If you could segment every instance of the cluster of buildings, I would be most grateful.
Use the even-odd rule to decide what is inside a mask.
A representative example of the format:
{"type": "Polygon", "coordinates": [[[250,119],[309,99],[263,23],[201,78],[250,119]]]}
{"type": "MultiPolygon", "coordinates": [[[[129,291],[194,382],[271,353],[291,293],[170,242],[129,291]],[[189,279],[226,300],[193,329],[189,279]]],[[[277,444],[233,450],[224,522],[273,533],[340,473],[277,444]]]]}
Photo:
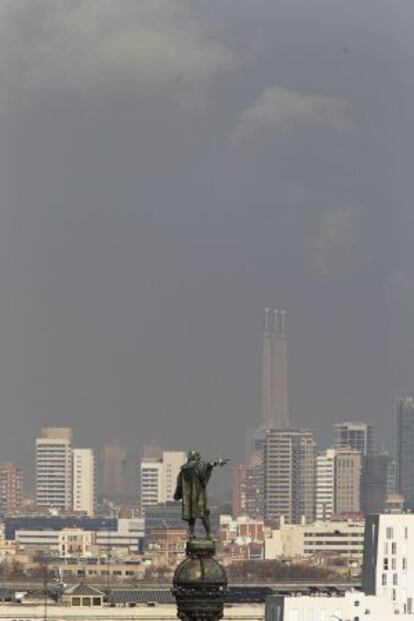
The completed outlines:
{"type": "Polygon", "coordinates": [[[360,621],[364,620],[389,621],[396,619],[407,621],[414,619],[414,514],[384,514],[368,516],[365,529],[364,556],[362,579],[362,589],[349,591],[341,594],[320,590],[312,594],[275,594],[267,598],[265,621],[326,621],[331,618],[340,621],[360,621]]]}
{"type": "MultiPolygon", "coordinates": [[[[335,424],[335,437],[329,449],[319,451],[312,432],[291,426],[288,401],[287,345],[286,312],[266,309],[263,338],[262,413],[260,422],[249,436],[249,447],[246,463],[236,466],[232,473],[232,509],[212,507],[211,516],[213,530],[219,542],[219,555],[224,564],[255,560],[263,561],[276,559],[328,567],[352,577],[361,572],[364,545],[365,519],[373,514],[403,515],[403,511],[414,509],[414,399],[408,398],[398,401],[395,416],[395,460],[378,447],[373,426],[367,422],[347,421],[335,424]]],[[[141,579],[153,570],[172,569],[184,555],[187,534],[181,518],[181,507],[173,499],[178,472],[187,459],[184,451],[162,449],[156,445],[145,447],[140,462],[135,458],[132,470],[134,494],[133,503],[126,503],[130,464],[125,448],[115,441],[106,445],[100,462],[92,449],[76,447],[71,428],[49,427],[41,430],[36,440],[36,489],[32,504],[24,500],[21,469],[13,464],[0,464],[0,513],[3,517],[4,531],[0,541],[0,561],[13,558],[30,569],[47,562],[67,577],[141,579]]]]}
{"type": "Polygon", "coordinates": [[[94,514],[95,506],[96,479],[95,458],[93,450],[89,448],[74,448],[73,443],[73,431],[69,428],[52,427],[42,429],[39,436],[36,440],[36,506],[41,507],[82,512],[90,516],[94,514]]]}
{"type": "Polygon", "coordinates": [[[307,521],[354,518],[390,510],[414,509],[414,399],[408,398],[398,400],[395,417],[395,460],[376,444],[374,427],[367,422],[345,421],[335,425],[335,438],[331,447],[323,451],[319,451],[313,433],[309,430],[296,428],[290,424],[287,382],[287,347],[286,312],[266,309],[263,342],[262,395],[262,413],[260,425],[250,433],[247,461],[233,470],[233,514],[261,518],[269,521],[283,519],[290,523],[300,523],[303,518],[307,521]]]}
{"type": "MultiPolygon", "coordinates": [[[[299,525],[282,525],[278,540],[269,543],[279,549],[283,547],[304,551],[306,547],[319,544],[318,539],[343,539],[342,545],[356,547],[363,555],[362,578],[360,586],[351,588],[343,584],[311,584],[304,580],[282,584],[256,585],[234,585],[229,588],[224,608],[224,619],[236,621],[370,621],[408,621],[414,619],[414,514],[377,514],[369,516],[363,529],[349,523],[347,533],[341,530],[342,526],[331,522],[327,531],[301,524],[301,537],[291,536],[292,531],[298,532],[299,525]]],[[[64,571],[70,571],[72,567],[62,565],[60,574],[64,581],[47,583],[42,592],[0,589],[0,617],[5,620],[46,618],[66,621],[83,619],[156,619],[171,620],[176,618],[176,606],[170,588],[159,581],[157,587],[134,584],[122,589],[113,584],[109,572],[113,571],[134,573],[135,564],[113,565],[94,562],[86,563],[72,582],[66,583],[64,571]],[[100,572],[109,581],[97,583],[92,581],[100,572]]],[[[266,529],[257,521],[227,518],[221,522],[223,529],[242,539],[261,539],[266,529]]],[[[167,552],[174,538],[165,530],[162,540],[153,539],[153,545],[162,545],[167,552]]],[[[55,543],[63,553],[68,545],[79,545],[62,534],[55,543]]],[[[120,524],[109,523],[105,525],[116,536],[120,524]]],[[[7,528],[17,527],[16,521],[23,518],[10,518],[7,528]]],[[[97,518],[84,518],[90,522],[97,526],[97,518]]],[[[90,540],[83,543],[88,546],[94,544],[90,540]]]]}
{"type": "Polygon", "coordinates": [[[224,564],[231,564],[236,561],[259,560],[279,560],[284,562],[309,564],[333,569],[336,573],[351,577],[359,576],[362,563],[364,542],[365,520],[342,520],[317,521],[309,524],[304,521],[300,524],[289,524],[282,518],[277,525],[244,516],[237,518],[224,515],[220,517],[220,556],[224,564]]]}

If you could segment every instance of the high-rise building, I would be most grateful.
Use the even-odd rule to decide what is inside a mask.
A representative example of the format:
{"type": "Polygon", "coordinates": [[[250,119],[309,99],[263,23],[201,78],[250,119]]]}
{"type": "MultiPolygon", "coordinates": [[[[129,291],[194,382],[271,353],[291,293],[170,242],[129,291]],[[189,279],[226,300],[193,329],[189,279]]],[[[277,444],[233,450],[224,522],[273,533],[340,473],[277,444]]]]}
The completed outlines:
{"type": "Polygon", "coordinates": [[[335,514],[338,516],[346,516],[360,513],[361,509],[360,505],[361,465],[362,456],[359,451],[348,448],[337,448],[335,456],[335,514]]]}
{"type": "Polygon", "coordinates": [[[186,452],[182,451],[163,451],[162,456],[162,462],[163,466],[162,473],[163,480],[162,481],[162,501],[163,503],[174,500],[173,499],[176,487],[177,479],[181,466],[186,462],[187,458],[186,452]]]}
{"type": "Polygon", "coordinates": [[[88,448],[76,448],[72,450],[73,462],[73,510],[85,512],[89,516],[93,516],[95,508],[95,459],[93,450],[88,448]]]}
{"type": "Polygon", "coordinates": [[[148,457],[140,463],[140,504],[142,515],[148,506],[165,503],[173,500],[176,484],[178,474],[181,467],[186,461],[186,453],[182,451],[162,451],[161,456],[148,457]]]}
{"type": "Polygon", "coordinates": [[[123,498],[125,491],[125,475],[127,452],[125,448],[116,441],[105,445],[104,450],[103,479],[103,494],[105,499],[116,502],[123,498]]]}
{"type": "Polygon", "coordinates": [[[144,515],[146,507],[156,505],[162,502],[161,485],[161,477],[162,465],[161,461],[151,461],[147,460],[140,463],[140,479],[139,483],[140,497],[140,505],[141,515],[144,515]]]}
{"type": "Polygon", "coordinates": [[[382,513],[385,511],[387,499],[387,478],[389,458],[387,454],[381,453],[376,454],[362,455],[361,490],[361,510],[364,515],[382,513]]]}
{"type": "Polygon", "coordinates": [[[249,460],[248,464],[239,465],[234,468],[232,474],[232,502],[233,516],[236,517],[243,515],[256,519],[262,519],[264,514],[264,495],[263,464],[262,453],[258,451],[254,451],[249,460]]]}
{"type": "Polygon", "coordinates": [[[270,308],[265,308],[265,321],[263,337],[262,382],[262,415],[261,428],[266,429],[289,428],[288,396],[287,355],[286,312],[274,310],[271,315],[270,308]]]}
{"type": "Polygon", "coordinates": [[[11,515],[19,513],[21,511],[22,501],[22,491],[23,477],[21,468],[13,463],[5,463],[0,465],[0,513],[3,515],[11,515]]]}
{"type": "Polygon", "coordinates": [[[335,449],[328,449],[317,456],[316,461],[316,520],[329,520],[335,513],[335,457],[336,453],[335,449]]]}
{"type": "Polygon", "coordinates": [[[394,613],[414,615],[414,514],[383,514],[367,516],[365,531],[364,556],[362,578],[362,589],[366,594],[382,596],[394,605],[394,613]]]}
{"type": "Polygon", "coordinates": [[[72,509],[72,432],[71,428],[51,427],[42,429],[39,436],[36,440],[36,501],[37,505],[51,508],[72,509]]]}
{"type": "Polygon", "coordinates": [[[315,517],[316,452],[316,444],[311,432],[297,429],[274,429],[266,432],[263,443],[264,502],[265,514],[266,519],[276,519],[283,516],[289,523],[298,523],[304,518],[308,521],[313,521],[315,517]]]}
{"type": "Polygon", "coordinates": [[[411,396],[410,398],[401,399],[397,402],[396,423],[396,468],[397,492],[403,495],[405,499],[405,504],[408,509],[414,510],[414,400],[411,396]]]}
{"type": "Polygon", "coordinates": [[[387,477],[387,493],[390,494],[395,494],[396,492],[396,460],[390,457],[388,462],[387,477]]]}
{"type": "Polygon", "coordinates": [[[232,484],[232,515],[236,518],[244,514],[245,498],[245,470],[246,466],[244,464],[240,464],[232,468],[231,478],[232,484]]]}
{"type": "Polygon", "coordinates": [[[376,444],[374,427],[369,423],[357,421],[345,421],[335,425],[336,434],[335,443],[335,447],[342,448],[350,448],[359,452],[364,455],[376,452],[376,444]]]}

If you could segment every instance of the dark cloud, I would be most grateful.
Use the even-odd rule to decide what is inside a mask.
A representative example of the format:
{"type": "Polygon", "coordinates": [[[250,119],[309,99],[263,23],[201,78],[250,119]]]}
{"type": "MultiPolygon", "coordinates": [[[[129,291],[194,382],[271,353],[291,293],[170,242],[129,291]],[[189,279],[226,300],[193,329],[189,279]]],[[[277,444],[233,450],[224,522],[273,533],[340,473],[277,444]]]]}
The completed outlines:
{"type": "Polygon", "coordinates": [[[411,324],[414,290],[412,282],[413,99],[413,5],[407,1],[327,2],[251,1],[117,0],[14,0],[1,3],[0,72],[0,400],[3,415],[2,456],[30,464],[34,433],[43,424],[73,424],[79,443],[98,445],[115,435],[134,449],[153,437],[170,446],[200,445],[209,452],[242,455],[243,430],[259,413],[261,313],[267,303],[287,308],[289,316],[289,377],[293,420],[319,431],[322,442],[329,440],[331,424],[342,417],[370,419],[390,444],[393,398],[412,389],[414,351],[411,324]]]}

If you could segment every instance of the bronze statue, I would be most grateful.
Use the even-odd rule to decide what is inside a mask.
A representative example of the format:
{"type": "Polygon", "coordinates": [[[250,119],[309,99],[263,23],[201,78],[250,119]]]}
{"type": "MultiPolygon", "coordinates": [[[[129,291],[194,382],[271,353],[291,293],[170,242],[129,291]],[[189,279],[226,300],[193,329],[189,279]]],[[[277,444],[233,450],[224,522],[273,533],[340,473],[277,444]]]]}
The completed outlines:
{"type": "Polygon", "coordinates": [[[182,519],[188,522],[190,539],[195,536],[195,527],[196,519],[201,519],[205,530],[207,539],[211,539],[211,529],[207,499],[206,488],[212,473],[213,468],[217,466],[222,466],[228,463],[229,459],[222,459],[212,462],[204,460],[198,450],[194,449],[187,454],[187,461],[181,468],[177,478],[177,484],[174,496],[174,500],[182,500],[182,519]]]}

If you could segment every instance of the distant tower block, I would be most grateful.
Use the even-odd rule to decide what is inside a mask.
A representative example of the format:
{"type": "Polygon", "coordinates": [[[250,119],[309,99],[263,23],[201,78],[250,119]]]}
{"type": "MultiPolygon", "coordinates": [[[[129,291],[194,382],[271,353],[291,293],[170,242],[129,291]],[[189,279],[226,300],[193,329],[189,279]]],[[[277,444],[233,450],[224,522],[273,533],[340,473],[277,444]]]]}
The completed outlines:
{"type": "Polygon", "coordinates": [[[289,427],[287,372],[287,344],[286,321],[286,310],[279,311],[275,309],[271,312],[269,308],[265,308],[262,363],[262,414],[261,427],[265,429],[277,429],[289,427]]]}

